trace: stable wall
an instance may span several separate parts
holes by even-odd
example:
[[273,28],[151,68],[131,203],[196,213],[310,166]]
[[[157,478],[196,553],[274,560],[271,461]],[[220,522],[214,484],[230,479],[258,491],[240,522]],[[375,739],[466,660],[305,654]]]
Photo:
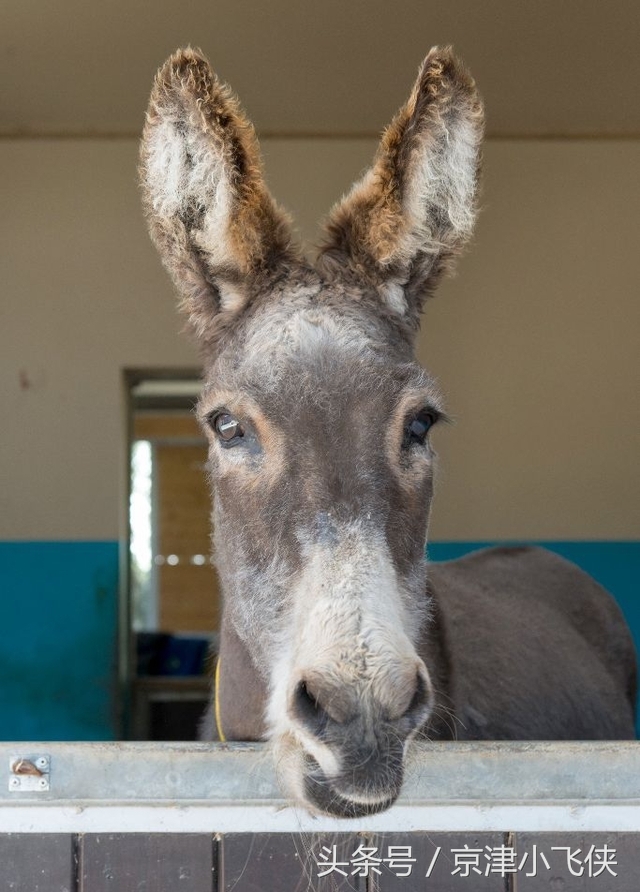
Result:
[[[3,631],[0,635],[1,736],[104,738],[116,733],[111,704],[116,654],[117,556],[125,494],[126,446],[122,368],[197,365],[196,352],[180,332],[171,286],[146,235],[136,188],[136,140],[1,140],[0,145],[0,245],[0,410],[3,421],[0,443],[0,524]],[[486,148],[483,208],[474,245],[426,312],[418,352],[422,361],[440,378],[455,425],[435,433],[441,465],[430,539],[460,544],[510,539],[592,542],[589,554],[622,546],[626,555],[622,600],[635,603],[640,529],[640,477],[636,470],[640,433],[637,395],[639,318],[637,236],[640,213],[640,140],[489,141]],[[315,222],[369,161],[375,147],[371,140],[268,140],[263,143],[270,182],[280,201],[292,210],[307,241],[316,241]],[[37,689],[41,707],[23,727],[13,719]],[[94,689],[94,709],[74,710],[70,703]],[[66,642],[62,654],[50,648],[51,640]],[[60,666],[74,666],[60,686]]]

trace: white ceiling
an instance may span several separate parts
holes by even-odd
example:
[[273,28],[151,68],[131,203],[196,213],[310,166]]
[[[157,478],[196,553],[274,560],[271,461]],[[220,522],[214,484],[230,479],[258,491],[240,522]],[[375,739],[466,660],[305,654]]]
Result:
[[221,77],[233,86],[260,132],[278,135],[370,135],[378,133],[407,94],[420,61],[433,43],[453,43],[473,72],[487,103],[489,132],[494,135],[640,135],[640,0],[440,0],[439,4],[425,0],[160,0],[151,3],[132,0],[2,0],[0,27],[0,132],[7,134],[98,134],[135,135],[139,132],[153,73],[170,51],[189,42],[202,47]]

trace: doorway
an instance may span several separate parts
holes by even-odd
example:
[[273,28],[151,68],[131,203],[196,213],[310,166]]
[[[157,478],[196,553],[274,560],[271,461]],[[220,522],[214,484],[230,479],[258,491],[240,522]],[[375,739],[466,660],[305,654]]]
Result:
[[124,636],[126,640],[127,737],[139,740],[196,740],[199,720],[208,701],[212,666],[218,647],[220,620],[220,597],[217,576],[210,557],[211,526],[209,489],[206,474],[207,445],[194,413],[201,386],[196,369],[127,371],[128,439],[127,576]]

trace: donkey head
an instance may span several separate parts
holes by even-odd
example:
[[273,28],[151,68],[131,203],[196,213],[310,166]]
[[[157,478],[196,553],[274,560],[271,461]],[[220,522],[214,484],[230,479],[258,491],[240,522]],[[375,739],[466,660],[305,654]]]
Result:
[[[145,207],[154,241],[174,281],[204,357],[206,376],[198,413],[210,443],[209,467],[213,496],[214,553],[224,594],[222,682],[222,723],[229,737],[266,736],[276,743],[279,764],[289,793],[309,808],[352,817],[390,806],[400,791],[405,746],[428,721],[434,700],[433,679],[417,651],[430,616],[426,587],[425,541],[432,493],[434,457],[428,433],[443,413],[437,385],[413,359],[413,344],[423,302],[470,235],[474,219],[483,110],[471,78],[448,49],[435,49],[426,57],[409,100],[386,131],[371,170],[331,212],[325,244],[314,267],[294,247],[288,221],[265,188],[254,131],[202,55],[189,49],[174,54],[156,76],[144,132],[141,168]],[[248,698],[261,691],[264,701],[252,723],[233,700],[238,678],[246,680]]]

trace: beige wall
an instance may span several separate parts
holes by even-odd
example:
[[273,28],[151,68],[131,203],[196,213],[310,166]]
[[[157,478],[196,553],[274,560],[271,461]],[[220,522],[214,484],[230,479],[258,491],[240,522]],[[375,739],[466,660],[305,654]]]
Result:
[[[486,148],[484,208],[473,248],[427,310],[419,351],[422,360],[440,378],[457,425],[436,433],[441,466],[432,537],[442,539],[531,538],[638,538],[640,534],[638,371],[640,297],[637,249],[640,218],[640,141],[517,141],[490,141]],[[139,209],[135,171],[137,146],[133,140],[7,140],[0,142],[0,267],[2,288],[0,310],[0,539],[112,539],[118,536],[124,488],[124,434],[121,368],[196,364],[196,353],[179,331],[171,287],[149,243]],[[294,211],[304,237],[315,241],[314,224],[369,160],[374,145],[368,140],[265,141],[269,180],[280,200]]]

